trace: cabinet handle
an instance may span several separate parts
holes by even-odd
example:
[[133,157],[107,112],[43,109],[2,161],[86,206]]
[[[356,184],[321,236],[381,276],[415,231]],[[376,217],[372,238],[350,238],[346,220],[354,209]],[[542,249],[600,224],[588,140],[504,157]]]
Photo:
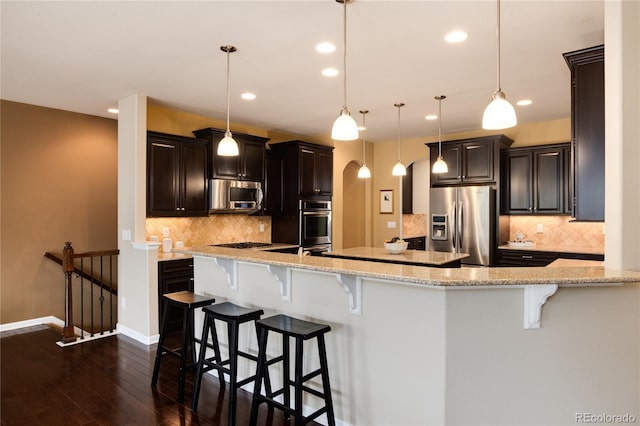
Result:
[[529,255],[522,255],[521,258],[524,259],[533,259],[533,256]]

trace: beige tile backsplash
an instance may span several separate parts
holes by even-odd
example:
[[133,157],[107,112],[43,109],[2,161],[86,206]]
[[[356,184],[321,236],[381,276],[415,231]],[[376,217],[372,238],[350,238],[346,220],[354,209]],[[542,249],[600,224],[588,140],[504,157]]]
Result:
[[[202,245],[244,241],[271,242],[271,218],[267,216],[230,215],[214,215],[207,217],[177,218],[146,218],[146,239],[149,240],[151,236],[156,235],[159,241],[163,241],[163,227],[169,227],[169,233],[174,245],[176,241],[182,241],[186,247]],[[260,224],[264,224],[264,232],[260,232]]]
[[[515,240],[516,231],[524,233],[524,239],[534,241],[538,247],[546,245],[553,246],[565,247],[569,249],[578,247],[594,249],[601,249],[604,253],[604,243],[605,239],[604,230],[604,224],[596,222],[571,222],[570,216],[510,216],[510,235],[509,240]],[[538,234],[537,229],[538,223],[542,225],[543,232]]]
[[403,222],[403,236],[411,237],[416,236],[426,236],[427,228],[427,214],[403,214],[402,220]]

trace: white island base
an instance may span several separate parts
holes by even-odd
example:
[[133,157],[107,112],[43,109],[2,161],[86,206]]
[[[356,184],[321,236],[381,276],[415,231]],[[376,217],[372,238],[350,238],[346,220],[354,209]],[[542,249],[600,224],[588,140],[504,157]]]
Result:
[[[561,287],[544,304],[540,329],[523,328],[525,287],[521,285],[471,286],[449,285],[433,286],[367,277],[360,278],[361,304],[359,313],[354,313],[344,286],[335,274],[314,270],[280,267],[286,274],[274,275],[262,261],[252,262],[224,260],[233,267],[233,283],[227,269],[217,263],[213,254],[201,256],[191,251],[194,256],[195,292],[214,295],[218,301],[228,300],[244,306],[259,306],[265,310],[265,317],[279,313],[331,325],[332,330],[326,337],[331,386],[337,423],[345,425],[574,425],[587,415],[629,416],[639,422],[640,330],[638,285],[630,283],[604,287],[593,285]],[[239,344],[256,353],[255,330],[244,326]],[[305,350],[306,372],[319,365],[314,341]],[[269,340],[269,355],[276,355],[281,347],[272,334]],[[310,397],[304,401],[310,411],[322,405],[319,400]],[[239,369],[241,375],[249,375],[255,367],[247,361]],[[283,298],[283,280],[289,280],[289,294]],[[319,379],[313,385],[320,389]]]

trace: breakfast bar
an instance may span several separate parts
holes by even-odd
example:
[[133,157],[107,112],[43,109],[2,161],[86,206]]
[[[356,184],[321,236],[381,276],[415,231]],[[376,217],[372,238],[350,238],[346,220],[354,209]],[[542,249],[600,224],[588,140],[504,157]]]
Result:
[[[640,413],[640,396],[635,373],[640,352],[637,336],[640,332],[640,273],[612,270],[602,267],[500,268],[435,268],[400,264],[211,247],[196,247],[174,250],[194,257],[195,291],[244,306],[264,308],[265,316],[283,314],[332,326],[326,344],[336,421],[353,425],[508,424],[573,424],[577,412]],[[239,340],[252,354],[256,352],[255,331],[247,329]],[[318,401],[311,397],[303,401],[309,412],[319,407]],[[305,357],[305,370],[316,368],[318,360],[312,356]],[[239,366],[241,374],[250,375],[254,365],[248,362]],[[275,356],[281,346],[276,342],[267,350]],[[320,388],[322,383],[311,380],[312,386]]]

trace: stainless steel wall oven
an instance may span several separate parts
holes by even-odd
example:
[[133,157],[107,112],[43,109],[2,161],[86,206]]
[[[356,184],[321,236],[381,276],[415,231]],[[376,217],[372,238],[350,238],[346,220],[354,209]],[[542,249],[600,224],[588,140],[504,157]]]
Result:
[[330,249],[331,239],[331,201],[304,200],[300,200],[299,218],[300,244],[304,249],[313,248],[322,249],[317,246],[325,246],[326,250]]

